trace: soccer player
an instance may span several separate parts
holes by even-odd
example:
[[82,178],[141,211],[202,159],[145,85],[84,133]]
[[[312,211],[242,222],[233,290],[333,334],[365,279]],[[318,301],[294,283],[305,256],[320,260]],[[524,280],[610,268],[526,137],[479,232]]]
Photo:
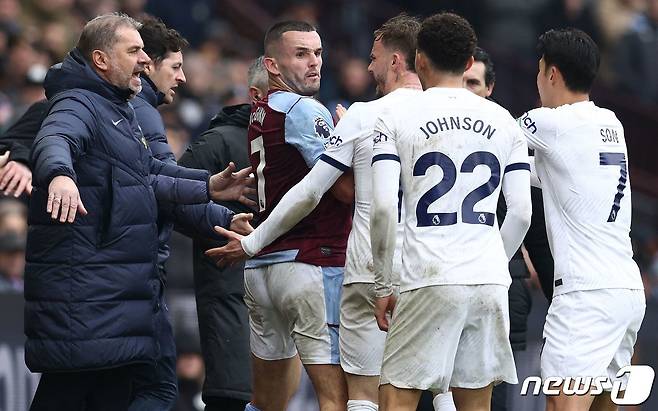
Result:
[[[246,410],[284,410],[299,381],[298,354],[313,384],[322,411],[344,410],[347,397],[344,376],[339,364],[338,330],[339,322],[339,304],[348,233],[351,225],[351,206],[338,200],[329,192],[322,199],[316,210],[273,243],[255,255],[245,264],[245,297],[250,319],[250,343],[253,356],[253,397]],[[333,121],[327,109],[311,97],[319,91],[322,60],[322,46],[320,36],[312,25],[304,22],[288,21],[275,24],[269,29],[264,39],[265,53],[264,63],[269,75],[269,92],[267,97],[253,105],[248,130],[250,161],[256,174],[260,215],[265,221],[286,192],[303,178],[318,160],[333,130]],[[335,195],[343,198],[339,189]]]
[[[586,33],[573,29],[548,31],[539,38],[538,50],[540,55],[537,85],[543,107],[529,111],[519,119],[530,147],[535,150],[536,173],[542,187],[549,242],[555,261],[554,293],[544,327],[545,344],[541,356],[542,377],[608,377],[615,382],[619,368],[630,364],[636,337],[644,317],[645,299],[639,270],[633,259],[629,235],[631,220],[631,193],[628,168],[628,158],[623,127],[612,111],[598,107],[589,100],[589,93],[598,70],[600,60],[598,47]],[[546,410],[615,410],[616,406],[607,392],[597,397],[569,395],[548,396]],[[624,390],[627,376],[620,379]]]
[[[375,272],[376,316],[380,328],[388,329],[380,380],[380,405],[383,410],[415,410],[422,389],[442,393],[451,388],[457,410],[489,410],[493,383],[517,383],[513,356],[508,338],[509,324],[507,293],[510,282],[508,260],[518,249],[529,225],[531,212],[529,168],[526,143],[518,126],[507,111],[493,102],[480,98],[462,87],[463,72],[472,66],[476,37],[470,23],[455,14],[441,13],[426,19],[419,30],[415,67],[425,92],[381,115],[376,123],[373,139],[373,196],[371,214],[371,240]],[[392,284],[392,263],[396,240],[398,180],[404,194],[403,200],[406,211],[399,298],[396,305]],[[498,229],[495,214],[502,181],[508,212],[502,227]],[[390,326],[386,313],[394,313]]]
[[[417,34],[421,23],[415,18],[402,14],[391,19],[375,31],[369,70],[376,82],[378,95],[384,96],[372,102],[353,104],[339,122],[330,139],[330,146],[307,176],[284,196],[265,222],[260,225],[254,234],[243,238],[229,232],[223,232],[234,241],[223,249],[227,253],[232,246],[235,254],[224,257],[238,259],[245,256],[245,252],[252,255],[289,230],[313,210],[322,197],[345,171],[352,169],[355,182],[355,211],[353,224],[348,242],[347,257],[341,302],[340,333],[341,366],[346,373],[349,398],[347,405],[348,411],[377,410],[379,377],[386,333],[379,329],[373,315],[374,301],[374,284],[373,265],[369,229],[369,212],[371,197],[372,134],[378,114],[386,107],[394,108],[403,105],[405,100],[420,94],[421,86],[414,68],[414,60]],[[394,271],[399,272],[400,260],[398,255],[398,265]]]

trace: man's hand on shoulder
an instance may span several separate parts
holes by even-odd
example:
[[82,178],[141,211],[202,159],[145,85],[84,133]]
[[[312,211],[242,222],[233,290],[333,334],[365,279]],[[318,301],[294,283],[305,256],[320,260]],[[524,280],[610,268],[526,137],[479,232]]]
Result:
[[77,187],[73,179],[67,176],[55,176],[49,185],[48,192],[48,198],[46,211],[51,214],[51,219],[58,220],[62,223],[73,223],[77,212],[83,215],[87,215],[88,213],[83,204]]

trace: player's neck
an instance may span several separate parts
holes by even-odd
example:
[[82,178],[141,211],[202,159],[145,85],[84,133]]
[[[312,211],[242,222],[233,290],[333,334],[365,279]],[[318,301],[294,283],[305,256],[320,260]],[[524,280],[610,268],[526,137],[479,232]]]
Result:
[[586,102],[590,100],[588,93],[582,93],[574,92],[567,90],[563,92],[552,102],[553,108],[565,105],[575,104],[581,102]]
[[292,92],[293,93],[300,94],[285,83],[281,77],[274,77],[270,76],[269,81],[269,90],[284,91]]
[[463,75],[455,75],[451,73],[437,72],[428,73],[425,83],[425,89],[434,87],[443,88],[463,88]]
[[416,73],[408,72],[399,75],[393,83],[391,89],[390,87],[389,93],[400,88],[405,88],[422,90],[422,86],[418,77]]

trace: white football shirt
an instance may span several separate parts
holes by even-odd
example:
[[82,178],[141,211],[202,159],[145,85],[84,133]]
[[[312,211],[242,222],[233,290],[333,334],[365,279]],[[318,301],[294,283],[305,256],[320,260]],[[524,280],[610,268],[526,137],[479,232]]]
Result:
[[[348,240],[344,280],[344,284],[357,283],[374,283],[373,260],[370,241],[370,206],[372,198],[372,137],[375,123],[379,115],[386,109],[394,110],[404,106],[406,100],[421,95],[422,90],[407,88],[399,88],[374,101],[363,103],[355,103],[350,106],[348,111],[338,123],[332,136],[330,144],[321,159],[332,164],[331,159],[339,163],[334,165],[347,169],[351,167],[354,173],[355,193],[355,209],[352,228]],[[399,224],[396,250],[393,262],[393,274],[398,276],[401,268],[401,257],[403,224]],[[403,210],[399,208],[398,212],[401,219]],[[397,277],[392,280],[397,285]]]
[[527,138],[529,147],[535,150],[535,168],[542,187],[548,237],[555,264],[554,295],[579,290],[614,288],[644,289],[637,264],[632,259],[633,254],[629,235],[631,220],[631,190],[628,169],[628,155],[622,125],[612,111],[597,107],[593,102],[588,101],[552,108],[540,108],[532,110],[522,116],[519,121]]
[[[508,260],[495,216],[497,203],[506,173],[527,173],[521,181],[525,185],[504,191],[512,197],[521,196],[528,204],[530,195],[527,145],[519,126],[507,111],[495,103],[477,96],[466,89],[452,88],[430,88],[418,96],[383,114],[375,124],[373,162],[395,160],[400,162],[400,174],[405,212],[400,292],[433,285],[462,285],[497,284],[508,286],[511,281],[508,269]],[[514,235],[512,248],[519,247],[528,225]],[[374,184],[387,184],[375,178]],[[377,234],[380,230],[372,227],[373,233]]]

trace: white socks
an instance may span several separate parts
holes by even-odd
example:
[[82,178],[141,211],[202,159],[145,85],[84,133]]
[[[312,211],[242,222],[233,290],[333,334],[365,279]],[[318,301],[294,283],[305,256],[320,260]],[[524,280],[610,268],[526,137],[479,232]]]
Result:
[[445,392],[447,393],[440,394],[434,397],[433,401],[434,411],[456,411],[456,409],[453,401],[452,392]]
[[250,403],[248,403],[245,408],[245,411],[260,411],[259,409],[254,406]]
[[347,405],[347,411],[378,411],[378,405],[370,401],[364,400],[348,400]]

